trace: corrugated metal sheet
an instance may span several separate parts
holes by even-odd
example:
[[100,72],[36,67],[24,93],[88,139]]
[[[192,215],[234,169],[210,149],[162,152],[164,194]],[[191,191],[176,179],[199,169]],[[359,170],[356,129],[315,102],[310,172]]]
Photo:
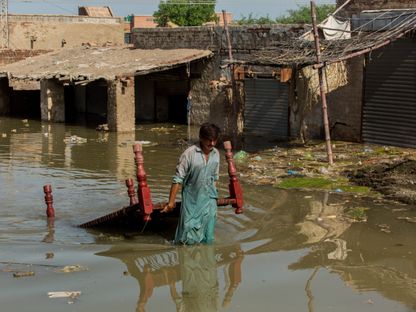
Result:
[[365,96],[363,114],[363,138],[364,142],[390,145],[416,148],[416,39],[407,38],[399,40],[388,46],[372,53],[366,70],[365,89]]
[[406,22],[409,22],[416,12],[416,10],[380,10],[382,11],[366,12],[362,12],[359,14],[354,14],[351,19],[351,25],[352,31],[360,27],[360,31],[373,31],[380,30],[384,31],[392,29]]
[[244,119],[245,119],[244,130],[245,134],[264,135],[283,138],[288,137],[288,85],[273,79],[245,79],[245,93],[246,97]]

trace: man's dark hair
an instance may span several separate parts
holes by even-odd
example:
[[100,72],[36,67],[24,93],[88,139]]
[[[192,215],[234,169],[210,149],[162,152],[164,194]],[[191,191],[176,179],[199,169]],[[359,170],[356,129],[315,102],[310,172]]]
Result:
[[219,137],[221,132],[219,127],[212,123],[203,123],[200,128],[199,135],[200,139],[218,140]]

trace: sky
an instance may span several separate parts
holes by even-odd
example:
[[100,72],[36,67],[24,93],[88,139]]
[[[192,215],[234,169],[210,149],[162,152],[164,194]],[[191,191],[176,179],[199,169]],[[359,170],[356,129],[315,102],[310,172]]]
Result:
[[[116,16],[126,16],[131,14],[138,15],[152,15],[158,6],[160,0],[77,0],[8,0],[9,13],[22,14],[47,14],[78,15],[78,6],[110,6]],[[310,5],[310,0],[217,0],[216,11],[225,10],[233,14],[234,20],[253,13],[253,17],[259,17],[268,15],[272,18],[283,16],[289,9],[295,9],[299,6]],[[318,4],[335,4],[335,0],[314,0]]]

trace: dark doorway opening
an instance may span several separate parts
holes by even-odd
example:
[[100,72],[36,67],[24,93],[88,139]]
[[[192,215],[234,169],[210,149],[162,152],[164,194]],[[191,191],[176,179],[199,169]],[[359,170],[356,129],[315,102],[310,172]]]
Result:
[[11,90],[10,95],[10,116],[15,117],[36,119],[40,120],[41,116],[40,103],[40,90]]
[[168,97],[168,117],[170,122],[181,124],[187,124],[187,95],[183,94],[184,95],[173,95]]
[[75,104],[75,86],[71,85],[67,85],[69,86],[64,86],[64,91],[65,111],[65,122],[72,123],[77,121],[77,117],[78,113]]
[[179,66],[179,67],[164,71],[150,74],[143,76],[139,76],[135,77],[135,90],[136,122],[152,122],[161,123],[170,122],[180,124],[187,124],[187,98],[190,86],[190,78],[187,73],[186,66]]
[[86,86],[85,103],[85,117],[87,124],[92,126],[100,124],[107,123],[107,103],[108,99],[107,90],[107,82],[104,80],[99,80],[90,83]]

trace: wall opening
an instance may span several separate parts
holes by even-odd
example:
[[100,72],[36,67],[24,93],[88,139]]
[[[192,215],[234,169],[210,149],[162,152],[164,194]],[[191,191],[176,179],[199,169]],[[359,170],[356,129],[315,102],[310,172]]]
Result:
[[65,122],[68,123],[72,123],[77,121],[78,119],[78,114],[75,103],[75,86],[73,85],[66,85],[68,86],[64,86],[64,92],[65,112]]
[[168,97],[168,111],[169,121],[174,123],[183,124],[187,124],[187,95],[174,95]]
[[40,120],[41,116],[40,101],[40,90],[16,90],[10,89],[10,116],[15,117],[25,118],[36,119]]
[[190,87],[190,80],[187,73],[186,66],[181,66],[171,70],[135,77],[135,94],[136,116],[136,123],[150,122],[157,123],[170,122],[180,124],[187,124],[187,98]]
[[85,93],[85,117],[87,124],[100,124],[107,123],[107,103],[108,99],[107,88],[107,81],[103,79],[86,84]]

